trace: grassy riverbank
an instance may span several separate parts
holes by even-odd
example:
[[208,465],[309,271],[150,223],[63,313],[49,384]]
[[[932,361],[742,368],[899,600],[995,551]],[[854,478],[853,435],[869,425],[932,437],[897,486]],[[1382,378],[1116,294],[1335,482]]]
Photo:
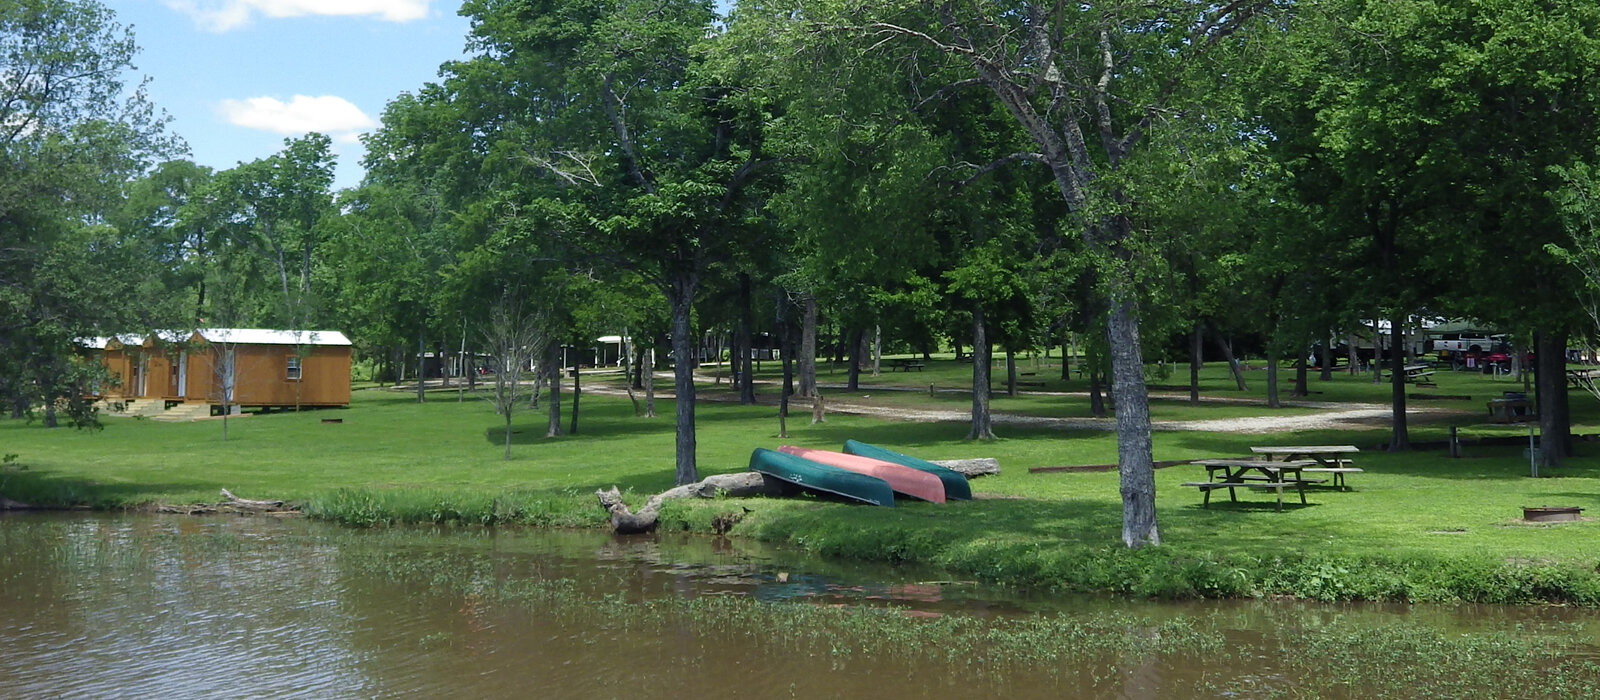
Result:
[[[1600,523],[1589,521],[1545,527],[1519,523],[1522,506],[1569,505],[1600,511],[1600,443],[1580,442],[1578,458],[1550,478],[1530,479],[1520,447],[1468,447],[1466,459],[1450,459],[1438,450],[1392,455],[1372,450],[1388,436],[1383,428],[1256,434],[1180,431],[1155,434],[1158,461],[1240,455],[1259,444],[1352,443],[1364,448],[1350,493],[1315,488],[1306,507],[1288,495],[1285,513],[1274,512],[1270,495],[1254,491],[1202,510],[1198,493],[1180,485],[1203,474],[1194,466],[1158,470],[1158,512],[1164,546],[1134,553],[1120,548],[1120,503],[1115,472],[1028,473],[1028,467],[1115,463],[1115,441],[1108,431],[1001,425],[999,442],[964,443],[964,424],[912,423],[836,414],[814,427],[799,415],[790,423],[790,444],[835,449],[849,437],[933,458],[998,457],[1004,473],[973,482],[979,500],[942,505],[903,502],[893,509],[864,508],[806,499],[717,500],[670,505],[663,526],[708,531],[715,515],[743,515],[733,534],[795,543],[823,555],[941,565],[964,576],[1026,586],[1170,597],[1290,596],[1316,599],[1443,600],[1600,604]],[[23,502],[117,508],[149,504],[215,502],[220,487],[246,498],[278,498],[301,502],[312,516],[365,525],[395,522],[455,522],[595,528],[604,522],[592,492],[620,485],[634,504],[672,485],[672,418],[635,419],[627,399],[585,394],[578,434],[547,441],[542,414],[518,414],[512,461],[501,461],[499,421],[486,402],[437,391],[421,406],[408,394],[361,390],[348,410],[267,415],[230,420],[225,442],[219,421],[175,424],[112,418],[100,432],[48,431],[16,421],[0,421],[0,455],[18,455],[0,474],[0,494]],[[752,448],[779,444],[773,408],[712,401],[698,411],[700,474],[742,471]],[[1483,404],[1472,401],[1462,413],[1419,420],[1413,440],[1440,439],[1452,423],[1472,434],[1517,434],[1518,430],[1480,425]],[[1386,389],[1356,377],[1312,387],[1342,398],[1379,398]],[[1220,406],[1216,415],[1184,405],[1181,420],[1284,414],[1256,404]],[[996,397],[996,410],[1045,404],[1081,405],[1082,397]],[[1444,376],[1440,393],[1494,390],[1486,377]],[[909,395],[874,388],[859,395],[833,394],[836,402],[869,403],[885,395],[900,403]],[[1573,397],[1580,423],[1594,425],[1597,414],[1586,397]]]

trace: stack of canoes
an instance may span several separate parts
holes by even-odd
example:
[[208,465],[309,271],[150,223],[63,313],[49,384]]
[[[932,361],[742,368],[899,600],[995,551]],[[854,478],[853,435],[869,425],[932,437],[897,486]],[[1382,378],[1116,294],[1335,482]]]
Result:
[[970,488],[964,475],[928,462],[850,439],[845,445],[845,453],[786,446],[776,451],[759,448],[752,453],[749,469],[806,490],[875,505],[892,506],[896,495],[942,504],[947,499],[971,499]]

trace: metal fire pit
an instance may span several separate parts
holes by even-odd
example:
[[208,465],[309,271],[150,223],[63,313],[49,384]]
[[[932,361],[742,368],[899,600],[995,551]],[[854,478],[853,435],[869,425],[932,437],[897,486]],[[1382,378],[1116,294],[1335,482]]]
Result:
[[1528,522],[1553,522],[1576,521],[1580,519],[1580,515],[1583,509],[1579,507],[1524,507],[1524,520]]

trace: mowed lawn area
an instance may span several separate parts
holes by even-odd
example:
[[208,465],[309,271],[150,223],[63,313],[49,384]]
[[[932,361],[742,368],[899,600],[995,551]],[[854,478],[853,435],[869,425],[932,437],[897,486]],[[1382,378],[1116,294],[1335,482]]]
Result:
[[[174,423],[110,418],[103,431],[47,430],[20,421],[0,421],[0,456],[16,455],[0,474],[0,493],[17,501],[113,508],[158,503],[216,503],[221,487],[244,497],[304,502],[311,513],[354,522],[447,521],[602,526],[594,490],[620,485],[634,504],[672,486],[674,433],[670,398],[658,398],[659,418],[636,418],[628,399],[597,392],[583,395],[578,434],[546,439],[544,411],[515,414],[513,460],[502,460],[500,419],[484,400],[436,390],[420,405],[410,393],[368,388],[355,392],[351,408],[231,418],[225,442],[220,420]],[[1391,570],[1413,560],[1552,565],[1593,572],[1600,561],[1600,522],[1535,526],[1519,522],[1523,506],[1579,506],[1600,517],[1600,442],[1578,441],[1578,456],[1548,478],[1532,479],[1522,446],[1467,446],[1465,458],[1451,460],[1441,448],[1394,454],[1378,450],[1389,434],[1382,424],[1367,428],[1276,433],[1164,431],[1154,435],[1156,460],[1244,456],[1253,445],[1353,444],[1362,448],[1347,492],[1312,486],[1305,507],[1290,490],[1279,513],[1269,491],[1241,490],[1237,505],[1218,491],[1206,510],[1197,489],[1180,484],[1205,479],[1201,467],[1179,465],[1156,471],[1162,561],[1204,562],[1190,580],[1236,575],[1256,582],[1213,581],[1190,594],[1249,592],[1276,562],[1384,562]],[[700,475],[742,471],[753,448],[791,444],[836,450],[849,437],[931,459],[995,457],[1003,473],[973,481],[976,500],[939,505],[902,501],[894,508],[870,508],[811,499],[721,499],[672,506],[664,526],[708,530],[713,515],[737,510],[744,517],[731,534],[794,542],[823,554],[943,564],[982,578],[1022,582],[1093,581],[1095,573],[1065,570],[1117,556],[1121,522],[1118,476],[1114,471],[1030,473],[1029,467],[1110,464],[1117,460],[1112,432],[1001,425],[995,443],[967,443],[961,422],[910,422],[836,413],[814,426],[804,406],[796,406],[781,441],[770,389],[759,406],[726,402],[726,384],[711,384],[697,413]],[[1527,435],[1526,426],[1488,426],[1483,402],[1491,389],[1516,385],[1471,374],[1443,373],[1437,393],[1476,393],[1471,401],[1419,402],[1429,408],[1456,402],[1460,411],[1417,420],[1415,441],[1442,439],[1451,424],[1467,435]],[[1034,412],[1075,414],[1082,395],[997,397],[993,408],[1002,413],[1013,403]],[[1331,383],[1312,381],[1327,396],[1381,401],[1389,389],[1341,374]],[[1240,395],[1219,368],[1207,367],[1207,396],[1260,399],[1260,386]],[[1597,401],[1575,392],[1576,433],[1595,432]],[[1217,415],[1231,418],[1282,415],[1258,402],[1219,404]],[[897,406],[912,395],[867,388],[855,395],[830,391],[835,401],[857,403],[888,394]],[[1206,420],[1208,408],[1182,405],[1172,420]],[[1338,591],[1310,592],[1311,597],[1347,597]],[[598,377],[585,387],[609,386]]]

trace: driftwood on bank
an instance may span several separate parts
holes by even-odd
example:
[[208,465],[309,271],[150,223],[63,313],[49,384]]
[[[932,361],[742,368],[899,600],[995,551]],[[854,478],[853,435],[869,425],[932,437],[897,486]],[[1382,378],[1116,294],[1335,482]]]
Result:
[[597,490],[596,495],[600,505],[610,513],[613,530],[620,534],[633,534],[651,532],[656,528],[661,505],[667,500],[681,498],[712,498],[719,492],[724,492],[733,497],[746,497],[764,494],[774,494],[778,492],[776,485],[769,484],[767,479],[758,473],[744,472],[711,476],[699,482],[677,487],[652,497],[636,512],[631,511],[623,500],[617,487],[607,490]]
[[256,500],[239,498],[226,489],[221,489],[220,493],[225,501],[214,504],[161,504],[156,507],[157,512],[190,515],[203,515],[219,513],[252,514],[298,514],[298,507],[286,506],[283,500]]
[[975,458],[973,459],[947,460],[932,460],[933,464],[958,472],[969,478],[973,478],[988,475],[1000,475],[1000,469],[997,458]]

